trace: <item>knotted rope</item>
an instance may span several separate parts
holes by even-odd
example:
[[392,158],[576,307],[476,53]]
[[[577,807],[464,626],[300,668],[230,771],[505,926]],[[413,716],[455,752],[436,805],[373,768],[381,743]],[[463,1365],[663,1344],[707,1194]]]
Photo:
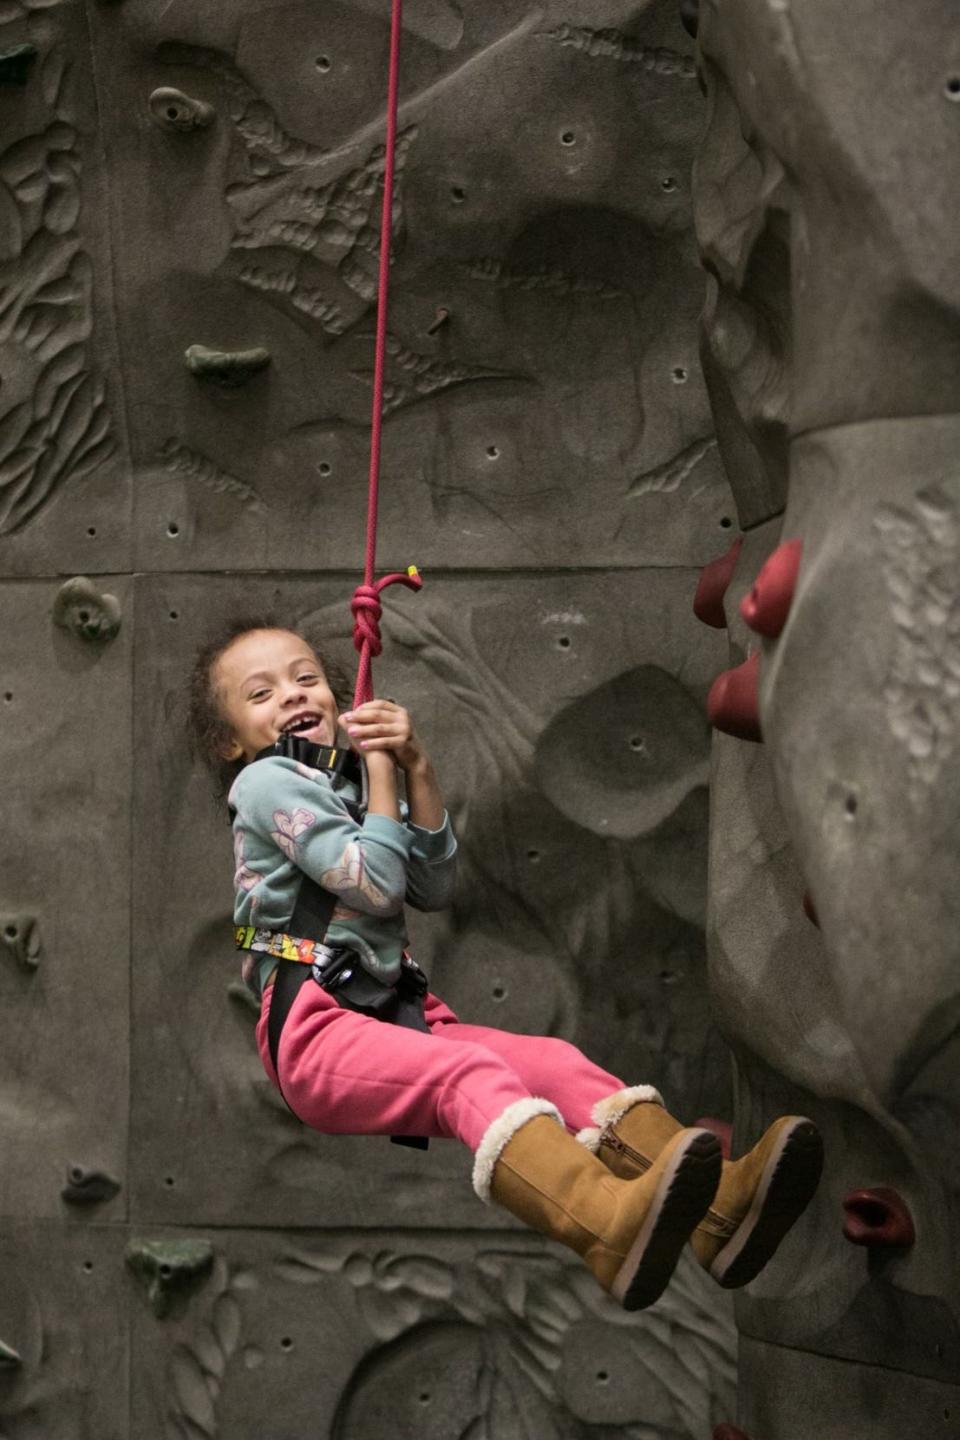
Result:
[[422,581],[415,567],[409,567],[406,573],[394,572],[375,583],[375,570],[385,363],[397,121],[400,38],[402,19],[402,0],[392,0],[383,192],[381,219],[377,309],[364,582],[356,588],[350,605],[354,620],[353,642],[360,655],[353,704],[354,709],[372,698],[372,658],[381,654],[382,646],[379,624],[382,612],[379,593],[391,584],[401,583],[414,590],[421,589]]

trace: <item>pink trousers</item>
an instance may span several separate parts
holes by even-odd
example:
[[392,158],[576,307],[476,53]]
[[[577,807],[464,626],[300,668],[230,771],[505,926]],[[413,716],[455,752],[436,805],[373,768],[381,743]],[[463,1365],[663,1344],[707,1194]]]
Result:
[[[427,997],[425,1013],[430,1035],[395,1026],[343,1009],[318,985],[310,979],[300,988],[282,1032],[277,1061],[283,1094],[294,1113],[310,1127],[327,1134],[411,1135],[457,1138],[475,1151],[488,1126],[513,1102],[534,1096],[554,1102],[572,1132],[589,1125],[594,1102],[621,1088],[623,1082],[592,1063],[573,1045],[561,1039],[520,1035],[487,1027],[461,1024],[451,1010],[432,994]],[[266,991],[256,1037],[262,1062],[271,1081],[278,1083],[268,1050],[267,1025],[272,986]]]

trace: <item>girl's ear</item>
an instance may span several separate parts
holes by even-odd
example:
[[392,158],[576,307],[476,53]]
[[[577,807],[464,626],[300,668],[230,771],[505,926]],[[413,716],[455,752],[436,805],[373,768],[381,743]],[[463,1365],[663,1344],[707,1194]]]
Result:
[[231,762],[242,758],[243,754],[243,749],[239,741],[235,737],[231,737],[219,745],[219,753],[223,761]]

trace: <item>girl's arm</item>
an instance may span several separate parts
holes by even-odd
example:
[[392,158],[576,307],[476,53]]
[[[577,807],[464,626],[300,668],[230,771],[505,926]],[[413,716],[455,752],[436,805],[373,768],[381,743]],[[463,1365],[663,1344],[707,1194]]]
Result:
[[433,766],[414,729],[408,712],[394,702],[376,700],[340,717],[355,747],[366,758],[369,774],[371,762],[384,755],[405,773],[409,823],[412,827],[413,845],[408,866],[406,900],[415,907],[424,910],[444,909],[451,902],[455,877],[456,843]]

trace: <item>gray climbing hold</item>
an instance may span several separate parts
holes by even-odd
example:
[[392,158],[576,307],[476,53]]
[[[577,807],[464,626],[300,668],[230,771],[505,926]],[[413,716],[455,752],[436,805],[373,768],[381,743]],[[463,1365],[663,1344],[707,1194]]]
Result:
[[77,1163],[70,1163],[67,1169],[67,1182],[61,1192],[62,1199],[70,1204],[87,1205],[102,1203],[115,1197],[122,1188],[119,1182],[103,1170],[89,1169]]
[[39,925],[36,915],[24,912],[0,913],[0,943],[17,961],[26,970],[34,970],[39,966],[41,947],[41,941]]
[[186,363],[191,372],[200,379],[209,380],[224,386],[240,386],[271,364],[271,353],[262,347],[242,351],[224,352],[210,349],[201,345],[191,345],[185,352]]
[[165,129],[176,131],[186,131],[209,128],[215,118],[216,113],[213,106],[172,87],[160,87],[151,93],[148,103],[151,115],[155,122]]
[[29,43],[23,43],[0,51],[0,84],[10,84],[25,86],[38,54],[37,46]]
[[213,1246],[206,1240],[187,1240],[130,1241],[126,1250],[126,1263],[145,1289],[150,1306],[158,1320],[165,1317],[176,1300],[187,1296],[202,1287],[212,1271],[214,1258]]
[[114,638],[121,627],[121,613],[119,601],[112,595],[101,593],[91,581],[84,577],[76,577],[66,582],[60,589],[54,602],[53,619],[60,628],[71,632],[82,640],[104,643]]

